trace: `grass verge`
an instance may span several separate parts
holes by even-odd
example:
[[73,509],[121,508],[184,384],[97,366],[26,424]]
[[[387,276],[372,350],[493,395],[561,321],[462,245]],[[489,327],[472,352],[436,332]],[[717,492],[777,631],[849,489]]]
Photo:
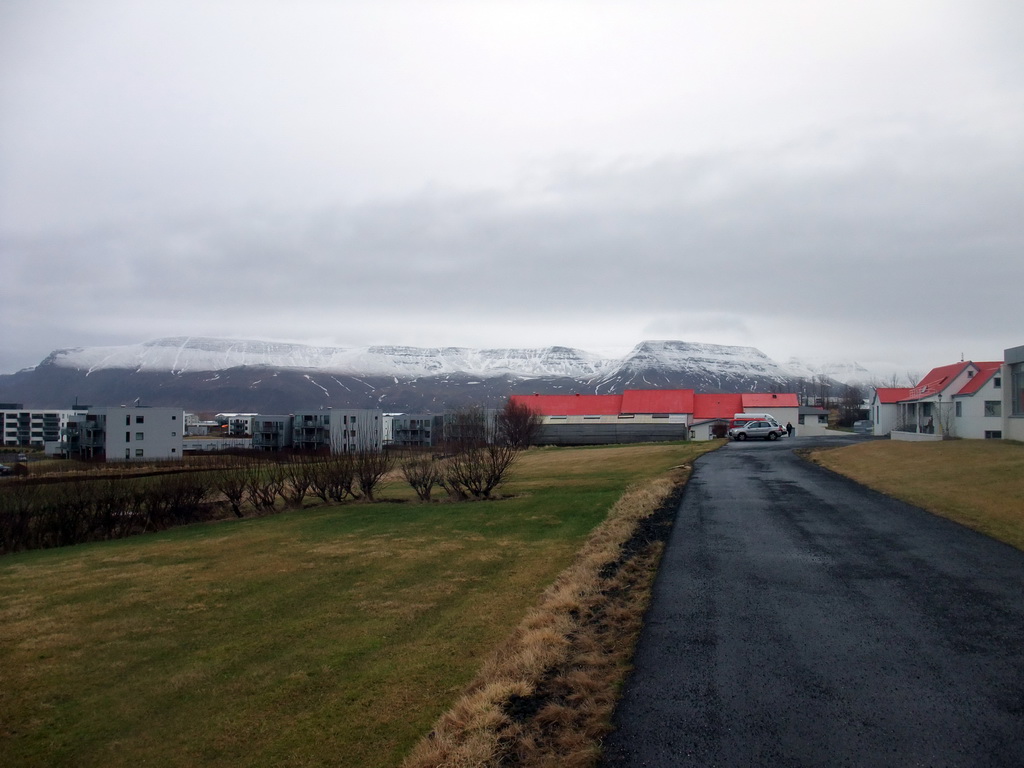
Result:
[[570,768],[594,765],[600,754],[600,741],[610,728],[612,713],[638,637],[657,565],[674,516],[680,492],[691,470],[687,465],[632,487],[620,498],[605,521],[594,532],[571,565],[544,594],[538,606],[529,612],[508,640],[490,658],[457,703],[439,719],[431,733],[421,740],[404,764],[405,768],[433,768],[437,766],[556,766]]
[[482,662],[512,630],[564,568],[630,483],[660,475],[703,450],[699,445],[659,444],[598,449],[546,449],[527,452],[500,501],[463,504],[378,503],[307,508],[269,517],[186,527],[138,538],[0,557],[0,753],[11,766],[395,766],[476,675]]
[[894,441],[871,441],[843,448],[811,451],[807,456],[817,463],[888,495],[926,509],[1023,550],[1024,546],[1024,444],[999,440],[958,440],[922,443]]

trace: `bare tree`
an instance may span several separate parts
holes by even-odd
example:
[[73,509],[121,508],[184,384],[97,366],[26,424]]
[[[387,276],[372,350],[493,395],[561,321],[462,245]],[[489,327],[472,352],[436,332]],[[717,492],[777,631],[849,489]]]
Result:
[[535,441],[540,429],[541,421],[541,416],[525,403],[513,401],[510,397],[497,418],[497,427],[499,439],[507,444],[520,449],[525,449],[532,445]]

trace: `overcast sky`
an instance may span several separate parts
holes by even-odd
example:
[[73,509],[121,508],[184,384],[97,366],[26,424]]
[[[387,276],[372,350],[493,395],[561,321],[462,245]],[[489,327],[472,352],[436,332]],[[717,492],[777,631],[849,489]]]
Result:
[[775,358],[857,360],[868,367],[919,370],[961,359],[991,360],[1024,339],[1024,2],[973,0],[567,2],[218,0],[1,0],[0,25],[0,373],[35,364],[55,348],[140,342],[161,336],[206,335],[339,345],[570,346],[621,353],[645,338],[756,346]]

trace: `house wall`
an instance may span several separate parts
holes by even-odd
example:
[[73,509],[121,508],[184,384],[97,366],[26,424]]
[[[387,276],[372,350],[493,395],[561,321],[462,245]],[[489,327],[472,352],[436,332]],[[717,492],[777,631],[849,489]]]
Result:
[[541,420],[542,425],[547,424],[563,425],[568,424],[584,424],[588,425],[603,424],[620,424],[624,423],[641,424],[688,424],[690,420],[690,414],[667,414],[663,416],[657,416],[650,414],[637,413],[633,414],[566,415],[555,415],[543,416]]
[[[820,414],[816,413],[812,414],[803,414],[804,423],[799,423],[799,418],[791,421],[794,427],[796,437],[805,437],[822,436],[828,434],[828,412]],[[824,416],[824,423],[819,419]],[[784,424],[788,422],[780,422]]]
[[358,451],[380,451],[383,446],[383,412],[369,409],[336,409],[331,411],[330,424],[330,449],[332,453],[342,453]]
[[774,408],[764,409],[755,408],[749,409],[753,412],[760,413],[767,413],[775,419],[780,424],[784,426],[788,423],[792,423],[794,427],[798,427],[799,413],[799,407],[772,407]]
[[897,403],[881,403],[878,398],[876,393],[872,400],[869,416],[873,422],[873,434],[877,436],[886,436],[894,429],[898,421],[899,407]]
[[291,447],[294,434],[294,417],[289,414],[258,414],[253,417],[252,423],[251,444],[254,449],[265,451],[276,451]]
[[[981,439],[986,438],[986,433],[998,433],[998,437],[1007,437],[1004,433],[1006,403],[1003,396],[1003,387],[995,387],[995,376],[980,389],[971,395],[953,397],[954,414],[953,423],[954,428],[953,436],[962,438]],[[999,416],[985,416],[986,402],[999,403]],[[957,405],[959,405],[961,414],[958,418],[955,414]]]
[[595,422],[582,423],[547,423],[540,426],[536,445],[594,445],[681,440],[686,440],[689,436],[689,429],[684,422],[653,424]]
[[1002,368],[1004,424],[1003,438],[1024,441],[1024,345],[1004,350],[1004,364]]
[[88,414],[97,416],[104,431],[103,448],[107,461],[134,461],[173,460],[182,459],[184,422],[184,412],[181,408],[161,407],[111,407],[90,409]]

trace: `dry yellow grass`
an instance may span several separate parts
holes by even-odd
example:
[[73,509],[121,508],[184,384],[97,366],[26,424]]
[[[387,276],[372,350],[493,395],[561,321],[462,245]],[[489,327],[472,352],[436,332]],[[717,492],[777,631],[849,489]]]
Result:
[[[150,536],[0,557],[0,764],[26,766],[315,766],[395,767],[476,674],[483,659],[501,642],[568,564],[632,479],[654,476],[696,454],[700,445],[658,445],[604,450],[531,450],[500,501],[459,504],[396,503],[313,506],[276,516],[180,528]],[[573,640],[562,626],[533,625],[535,639],[561,637],[554,646]],[[544,666],[546,657],[534,659],[521,657],[523,667]],[[570,590],[559,599],[567,607],[577,599]],[[520,697],[532,697],[534,688],[518,687]]]
[[816,451],[809,456],[816,462],[874,489],[929,510],[1024,550],[1024,444],[995,440],[959,440],[928,443],[915,443],[895,441],[873,441],[839,449]]
[[690,475],[686,466],[628,489],[605,521],[596,529],[571,566],[564,571],[505,643],[490,657],[460,700],[436,724],[433,731],[419,743],[404,763],[406,768],[517,766],[547,766],[569,768],[592,766],[600,755],[600,739],[607,733],[621,681],[625,676],[647,604],[650,587],[663,544],[654,526],[667,532],[669,522],[654,517]]

